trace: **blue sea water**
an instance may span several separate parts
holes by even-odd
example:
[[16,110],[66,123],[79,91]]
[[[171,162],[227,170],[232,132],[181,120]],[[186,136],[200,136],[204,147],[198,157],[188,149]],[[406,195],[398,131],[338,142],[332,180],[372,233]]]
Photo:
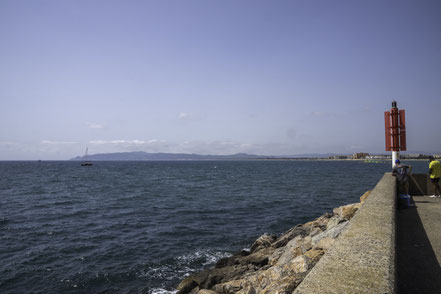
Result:
[[[359,197],[367,190],[372,189],[385,172],[390,170],[390,163],[368,164],[357,161],[199,161],[177,162],[97,162],[91,167],[81,167],[79,162],[0,162],[0,293],[173,293],[176,285],[186,275],[212,265],[219,259],[241,249],[249,247],[254,240],[264,233],[280,234],[295,225],[309,221],[338,206],[359,201]],[[415,172],[427,172],[427,162],[411,162]]]

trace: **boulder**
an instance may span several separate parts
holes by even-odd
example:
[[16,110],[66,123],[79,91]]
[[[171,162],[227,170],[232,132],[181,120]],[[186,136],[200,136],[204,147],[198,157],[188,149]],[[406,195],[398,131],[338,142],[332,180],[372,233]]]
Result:
[[[319,234],[323,232],[323,231],[320,227],[316,227],[312,229],[309,235],[311,237],[312,237]],[[328,223],[329,225],[329,222]]]
[[198,294],[219,294],[216,292],[211,290],[205,289],[203,289],[199,291]]
[[357,210],[361,207],[361,203],[353,203],[355,204],[351,204],[343,206],[338,207],[333,209],[334,214],[339,216],[342,219],[349,220],[353,217]]
[[364,203],[366,199],[367,199],[371,192],[371,190],[370,190],[366,192],[360,197],[360,202],[363,203]]
[[304,255],[310,259],[311,263],[310,265],[314,266],[316,262],[320,259],[325,252],[324,250],[320,249],[312,249],[308,251],[304,254]]
[[[247,274],[241,279],[226,282],[215,285],[212,289],[217,293],[222,294],[230,294],[234,293],[239,294],[274,294],[291,293],[303,279],[306,274],[325,252],[322,250],[316,250],[312,249],[307,251],[304,255],[300,255],[294,258],[285,261],[287,263],[280,263],[265,270],[259,270],[252,274]],[[300,250],[305,241],[305,238],[297,237],[298,244],[294,247],[290,247],[291,250],[295,249]]]
[[198,294],[200,292],[200,288],[198,286],[194,288],[188,293],[191,294]]
[[240,279],[241,280],[234,280],[218,284],[214,286],[212,290],[214,290],[215,293],[224,294],[230,294],[236,293],[242,289],[243,288],[242,284],[244,283],[244,280]]
[[293,228],[292,228],[278,238],[276,242],[272,245],[273,247],[278,248],[285,246],[287,243],[293,239],[298,236],[304,237],[310,234],[311,227],[306,226],[302,225],[298,225]]
[[313,249],[321,249],[325,251],[327,251],[332,245],[335,241],[335,239],[330,237],[323,237],[319,242],[314,245]]
[[274,253],[275,249],[270,247],[269,248],[265,248],[255,252],[247,256],[237,259],[237,261],[241,264],[251,264],[260,267],[267,265],[268,263],[269,256],[270,256]]
[[197,282],[193,276],[188,276],[190,277],[187,277],[183,280],[181,282],[177,287],[176,289],[178,290],[177,294],[183,294],[190,293],[194,288],[198,287],[198,283]]
[[246,256],[250,255],[250,252],[246,250],[243,250],[229,257],[222,258],[215,264],[215,268],[220,268],[233,265],[241,263],[238,260]]
[[326,227],[327,223],[329,220],[333,215],[334,214],[326,213],[321,216],[313,221],[304,224],[305,227],[309,227],[311,229],[315,227],[319,227],[323,229],[323,231]]
[[[205,289],[209,289],[216,284],[238,279],[242,278],[245,274],[250,271],[250,267],[246,265],[236,265],[232,266],[226,267],[219,269],[215,269],[210,272],[207,279],[204,282],[200,284],[201,288]],[[251,271],[256,271],[252,266]]]
[[178,285],[177,290],[179,290],[176,294],[189,294],[194,288],[198,287],[201,289],[209,289],[215,285],[221,283],[227,282],[233,280],[241,279],[247,272],[253,272],[256,270],[253,266],[243,265],[234,265],[220,268],[208,269],[192,275],[186,278]]
[[255,252],[264,248],[270,247],[274,241],[275,242],[277,239],[278,238],[274,235],[271,235],[265,234],[261,236],[252,244],[250,252]]
[[340,223],[341,221],[340,217],[339,216],[335,216],[331,218],[327,224],[326,230],[328,230],[334,227]]
[[297,247],[299,241],[300,243],[303,238],[303,236],[299,235],[292,239],[286,244],[282,247],[277,249],[283,250],[281,251],[288,249],[288,248],[292,248]]
[[314,246],[322,239],[327,237],[335,239],[336,238],[340,235],[341,232],[343,232],[349,223],[348,221],[343,221],[336,226],[328,230],[327,230],[320,234],[313,237],[312,238],[312,243]]
[[257,272],[253,275],[244,278],[242,285],[241,283],[242,289],[237,293],[261,293],[265,289],[271,289],[275,283],[281,279],[281,269],[276,267],[272,267],[267,270],[259,272]]
[[243,286],[243,288],[235,294],[256,294],[260,293],[260,289],[258,288],[257,283],[256,281],[245,281],[242,286]]
[[312,261],[310,258],[305,255],[300,255],[295,258],[288,263],[283,266],[283,268],[285,273],[289,270],[289,274],[296,273],[304,273],[311,269]]
[[[282,273],[281,268],[277,267],[273,267],[261,273],[257,273],[255,277],[255,280],[257,285],[259,289],[265,289],[276,281],[280,280],[282,277]],[[254,281],[252,280],[254,279],[249,279],[250,282]]]
[[285,247],[281,247],[276,249],[271,256],[269,256],[268,260],[268,264],[271,266],[276,264],[279,259],[283,254],[284,253],[286,248]]
[[[312,240],[310,236],[303,238],[299,236],[289,242],[285,247],[283,252],[281,256],[280,256],[275,264],[280,265],[286,264],[291,260],[296,257],[303,254],[307,251],[312,248]],[[276,258],[272,258],[273,261]]]
[[302,277],[293,275],[293,276],[286,277],[279,280],[275,281],[259,293],[262,294],[291,294],[294,289],[298,286],[303,279],[303,275]]
[[299,248],[301,253],[303,254],[312,248],[312,239],[309,235],[301,240],[299,240],[298,244],[298,248]]

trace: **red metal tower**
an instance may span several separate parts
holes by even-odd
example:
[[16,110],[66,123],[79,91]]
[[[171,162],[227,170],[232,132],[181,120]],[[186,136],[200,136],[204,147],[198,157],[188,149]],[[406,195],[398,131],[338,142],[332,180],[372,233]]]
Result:
[[399,151],[406,151],[406,140],[405,117],[405,110],[398,110],[396,101],[393,101],[391,110],[384,113],[385,119],[385,137],[386,151],[392,151],[392,164],[394,167],[396,159],[399,159]]

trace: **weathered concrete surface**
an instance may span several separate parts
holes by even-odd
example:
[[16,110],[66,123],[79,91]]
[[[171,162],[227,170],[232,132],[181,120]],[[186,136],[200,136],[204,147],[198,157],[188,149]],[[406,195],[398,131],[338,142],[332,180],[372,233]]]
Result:
[[433,194],[432,184],[429,180],[429,175],[427,174],[412,174],[409,179],[409,191],[410,195],[429,195]]
[[412,196],[415,206],[405,209],[398,210],[397,215],[397,283],[398,293],[441,293],[441,199],[419,196]]
[[395,279],[395,244],[396,182],[391,173],[386,173],[377,185],[350,223],[347,229],[339,238],[294,291],[295,294],[306,293],[395,293],[396,288]]

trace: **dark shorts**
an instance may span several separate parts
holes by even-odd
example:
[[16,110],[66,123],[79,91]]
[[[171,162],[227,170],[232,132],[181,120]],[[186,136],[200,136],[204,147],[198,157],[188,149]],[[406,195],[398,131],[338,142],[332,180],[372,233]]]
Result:
[[438,183],[440,180],[440,178],[430,178],[431,182],[434,183]]

